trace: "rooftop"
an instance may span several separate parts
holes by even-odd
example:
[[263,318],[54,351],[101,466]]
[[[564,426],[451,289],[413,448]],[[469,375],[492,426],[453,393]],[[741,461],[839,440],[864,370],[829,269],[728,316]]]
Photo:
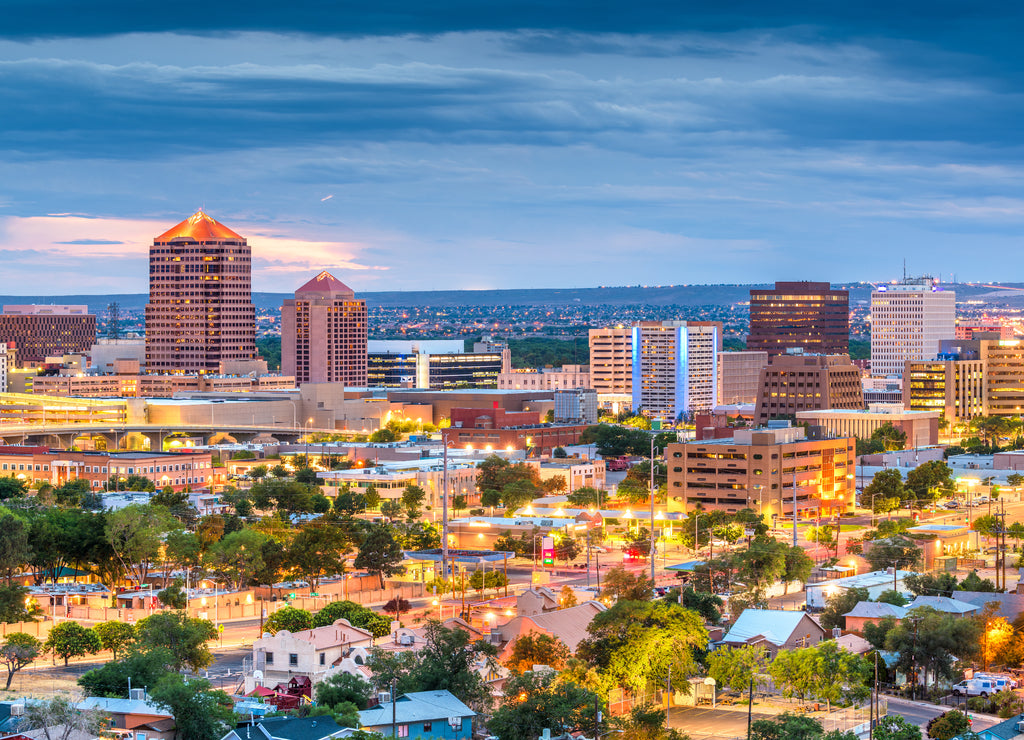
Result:
[[311,293],[321,293],[325,294],[336,293],[343,293],[354,298],[354,291],[327,271],[323,271],[295,291],[295,295]]
[[244,238],[211,217],[201,210],[191,216],[157,237],[153,242],[167,242],[177,239],[182,239],[201,242],[208,241],[237,241],[244,242]]
[[898,581],[913,573],[909,571],[899,570],[894,573],[886,571],[875,571],[842,578],[828,580],[816,583],[807,584],[807,588],[828,588],[832,587],[845,588],[868,588]]
[[738,643],[744,643],[757,636],[762,636],[774,645],[781,645],[786,642],[806,615],[804,611],[765,610],[761,609],[745,609],[723,638],[723,642]]
[[[436,720],[447,720],[453,717],[463,718],[476,716],[477,714],[447,690],[435,691],[413,692],[402,695],[394,704],[396,720],[402,724]],[[361,725],[371,727],[381,725],[390,725],[392,721],[392,702],[384,702],[375,707],[359,712]]]

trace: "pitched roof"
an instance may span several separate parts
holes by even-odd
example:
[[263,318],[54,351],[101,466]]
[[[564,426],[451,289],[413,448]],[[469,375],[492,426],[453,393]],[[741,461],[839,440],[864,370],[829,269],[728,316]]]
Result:
[[906,607],[902,607],[882,602],[861,601],[849,612],[843,615],[844,617],[879,618],[892,617],[896,619],[902,619],[908,610]]
[[154,239],[155,242],[166,242],[176,239],[186,239],[196,241],[223,241],[227,240],[244,241],[243,237],[206,214],[202,209]]
[[343,293],[354,297],[354,291],[327,271],[323,271],[295,291],[295,295],[311,293],[323,294],[338,293]]
[[872,648],[871,644],[864,638],[856,634],[844,634],[835,640],[836,644],[841,648],[856,655],[863,654],[869,652]]
[[[412,692],[400,696],[395,704],[395,718],[397,723],[404,724],[426,721],[446,720],[450,717],[473,717],[477,714],[447,690]],[[392,702],[387,702],[359,712],[360,722],[364,727],[371,727],[392,724]]]
[[[310,643],[315,650],[320,650],[348,643],[359,642],[372,639],[372,633],[364,629],[352,626],[347,620],[340,619],[327,626],[294,632],[280,630],[272,636],[265,636],[259,639],[264,641],[276,638],[292,637]],[[261,641],[261,646],[267,643]]]
[[777,646],[784,644],[791,636],[803,618],[808,616],[805,612],[799,611],[749,609],[744,610],[723,639],[727,643],[745,643],[752,638],[762,636],[769,642]]
[[257,724],[263,731],[265,735],[276,740],[321,740],[332,736],[344,729],[329,716],[319,716],[306,718],[286,717],[274,717],[258,720]]
[[1017,729],[1017,725],[1024,717],[1024,715],[1017,715],[983,730],[976,731],[983,737],[994,737],[1003,740],[1009,740],[1021,734]]
[[517,637],[534,631],[551,634],[561,640],[573,654],[581,641],[590,636],[587,629],[594,617],[599,613],[606,610],[605,606],[595,601],[588,601],[576,606],[540,614],[513,618],[502,631],[505,635],[515,633]]
[[929,607],[938,611],[956,614],[966,614],[975,612],[981,609],[980,605],[973,604],[963,601],[941,596],[927,596],[921,595],[908,605],[908,609],[912,609],[920,607]]
[[75,706],[79,709],[96,709],[104,712],[116,714],[138,714],[169,717],[173,716],[170,711],[146,701],[135,699],[88,697]]
[[972,592],[968,591],[953,591],[952,598],[958,601],[963,601],[983,608],[987,603],[996,602],[1000,605],[996,615],[1012,621],[1024,611],[1024,595],[1015,593]]

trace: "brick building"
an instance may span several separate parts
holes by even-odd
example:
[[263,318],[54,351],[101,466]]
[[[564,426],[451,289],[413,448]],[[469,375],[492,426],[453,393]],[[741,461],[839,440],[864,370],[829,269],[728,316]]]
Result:
[[755,422],[761,425],[774,418],[793,418],[797,412],[820,409],[864,409],[864,401],[860,370],[851,363],[848,355],[808,355],[796,353],[776,356],[760,373],[759,391],[755,413]]
[[88,307],[84,305],[5,305],[0,316],[0,344],[14,343],[17,362],[20,366],[42,364],[47,358],[86,352],[96,342],[96,316],[88,313]]

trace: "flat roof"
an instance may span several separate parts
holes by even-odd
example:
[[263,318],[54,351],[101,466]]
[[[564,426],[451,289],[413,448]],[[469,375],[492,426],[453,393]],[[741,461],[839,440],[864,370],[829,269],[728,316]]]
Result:
[[[515,553],[507,551],[473,550],[454,549],[448,548],[448,559],[453,562],[461,562],[472,563],[502,561],[516,557]],[[440,562],[443,556],[441,548],[417,551],[404,551],[405,557],[412,560],[418,560]]]

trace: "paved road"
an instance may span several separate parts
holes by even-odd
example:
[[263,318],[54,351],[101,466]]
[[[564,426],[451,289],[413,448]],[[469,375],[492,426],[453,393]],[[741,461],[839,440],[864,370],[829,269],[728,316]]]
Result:
[[[670,708],[668,722],[670,727],[678,729],[694,737],[698,737],[702,739],[715,737],[724,738],[746,737],[747,723],[747,714],[745,710],[699,707],[695,708],[683,707]],[[755,704],[752,720],[769,719],[775,714],[761,713]]]

